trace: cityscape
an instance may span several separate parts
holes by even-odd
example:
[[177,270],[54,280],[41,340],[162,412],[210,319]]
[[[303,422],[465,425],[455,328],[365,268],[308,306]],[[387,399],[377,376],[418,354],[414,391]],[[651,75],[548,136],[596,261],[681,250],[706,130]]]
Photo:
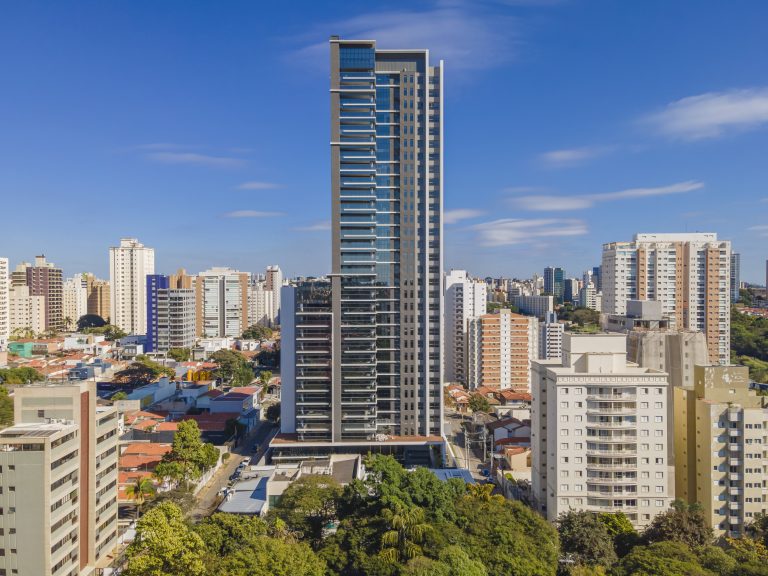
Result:
[[[158,142],[122,148],[114,157],[144,156],[151,164],[202,169],[179,189],[161,176],[148,197],[91,193],[69,221],[73,192],[48,199],[30,192],[60,170],[41,161],[38,174],[14,170],[13,154],[0,161],[5,235],[0,243],[0,576],[492,576],[768,576],[768,255],[764,153],[768,89],[731,87],[761,80],[751,63],[730,67],[731,52],[708,67],[730,83],[711,82],[698,96],[668,98],[668,107],[639,123],[669,134],[666,144],[620,142],[596,125],[594,136],[616,143],[534,153],[543,185],[506,185],[501,205],[488,205],[486,174],[467,176],[474,169],[508,174],[516,165],[478,164],[473,147],[497,147],[516,135],[483,122],[501,112],[510,85],[499,78],[497,102],[486,101],[479,75],[501,76],[548,64],[531,44],[592,18],[597,3],[616,26],[631,18],[687,20],[696,7],[711,27],[733,15],[743,33],[729,32],[722,45],[768,47],[761,25],[768,12],[760,2],[733,8],[681,1],[664,8],[575,0],[517,0],[473,3],[461,1],[408,6],[330,7],[307,5],[306,21],[316,25],[297,51],[276,40],[282,8],[198,6],[127,7],[104,45],[128,50],[125,37],[145,31],[150,45],[179,18],[171,44],[215,43],[202,70],[233,67],[218,55],[223,43],[258,70],[263,55],[244,54],[241,25],[263,30],[282,66],[317,66],[273,77],[273,61],[259,73],[259,87],[292,92],[274,115],[323,103],[320,134],[291,150],[287,139],[266,147],[259,177],[216,192],[204,170],[255,170],[256,146],[211,153],[198,146]],[[598,189],[578,173],[603,158],[607,189],[628,160],[650,154],[646,181],[676,183],[624,187],[615,192],[558,192],[574,172],[574,190]],[[8,9],[12,44],[33,16],[62,16],[61,7],[43,2]],[[671,146],[710,146],[722,136],[723,148],[670,169]],[[119,18],[122,11],[110,3],[82,8],[83,23]],[[549,41],[594,63],[593,44]],[[312,181],[303,197],[269,174],[269,164],[288,181]],[[7,135],[34,150],[33,139],[14,120]],[[685,63],[690,48],[680,43],[661,53]],[[93,76],[80,89],[110,91],[109,74],[102,70],[103,89]],[[72,49],[93,64],[103,56],[66,44],[61,63]],[[290,128],[274,118],[252,129]],[[291,90],[294,72],[309,88]],[[175,84],[188,82],[181,59]],[[518,26],[539,30],[523,41]],[[231,92],[227,81],[204,90]],[[19,103],[22,116],[40,103]],[[73,73],[82,63],[60,64]]]

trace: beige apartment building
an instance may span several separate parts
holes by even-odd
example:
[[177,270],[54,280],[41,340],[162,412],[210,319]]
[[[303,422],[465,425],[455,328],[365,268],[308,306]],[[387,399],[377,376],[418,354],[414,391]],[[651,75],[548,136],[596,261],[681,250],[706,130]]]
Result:
[[0,556],[0,575],[4,569],[7,574],[55,576],[82,576],[91,574],[98,560],[113,550],[117,543],[117,447],[118,417],[115,408],[98,406],[94,382],[62,385],[34,385],[16,388],[14,399],[16,424],[0,433],[0,484],[3,488],[0,498],[2,533],[0,539],[5,554]]
[[535,317],[516,314],[507,309],[500,309],[494,313],[482,315],[469,321],[468,347],[468,384],[471,390],[483,386],[500,389],[513,388],[530,390],[531,382],[531,361],[538,358],[538,322]]
[[533,362],[532,407],[531,411],[532,491],[534,506],[551,521],[570,509],[600,512],[624,512],[635,527],[640,528],[649,524],[654,516],[668,509],[674,498],[675,474],[670,455],[672,429],[668,414],[668,377],[666,373],[648,368],[642,368],[626,360],[626,336],[619,334],[582,335],[565,333],[562,360],[541,360]]
[[110,285],[109,281],[97,279],[94,275],[89,273],[85,275],[87,299],[87,313],[97,315],[106,320],[110,320]]
[[765,451],[768,440],[768,411],[765,400],[749,389],[749,375],[747,366],[695,366],[693,386],[675,389],[675,426],[674,435],[677,497],[702,506],[709,525],[717,536],[739,537],[743,535],[745,525],[750,523],[756,516],[767,511],[764,499],[765,481]]
[[706,335],[710,363],[728,364],[730,360],[730,272],[731,246],[729,241],[718,240],[716,233],[681,233],[677,234],[637,234],[632,242],[615,242],[603,245],[602,268],[602,313],[622,315],[627,313],[627,300],[653,300],[661,302],[663,314],[671,319],[671,327],[679,330],[700,331]]

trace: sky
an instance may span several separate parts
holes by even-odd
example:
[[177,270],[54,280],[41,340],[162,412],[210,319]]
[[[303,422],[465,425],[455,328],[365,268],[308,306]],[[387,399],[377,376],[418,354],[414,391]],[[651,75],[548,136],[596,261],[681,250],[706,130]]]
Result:
[[287,276],[324,274],[330,270],[329,35],[376,39],[380,48],[429,48],[431,58],[445,59],[445,268],[463,268],[478,276],[528,277],[548,265],[562,266],[571,277],[599,263],[602,243],[630,239],[637,232],[716,232],[742,254],[742,279],[763,284],[768,246],[768,2],[696,0],[474,0],[327,2],[188,1],[7,1],[0,8],[0,256],[9,256],[12,265],[43,253],[69,275],[84,271],[108,275],[108,248],[131,236],[156,249],[156,271],[167,274],[182,266],[193,274],[212,266],[230,266],[253,272],[278,263]]

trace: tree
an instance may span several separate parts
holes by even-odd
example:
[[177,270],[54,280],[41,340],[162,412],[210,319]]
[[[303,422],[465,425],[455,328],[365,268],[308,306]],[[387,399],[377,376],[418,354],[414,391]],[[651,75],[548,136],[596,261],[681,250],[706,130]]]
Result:
[[99,328],[103,327],[108,324],[101,316],[94,314],[87,314],[80,317],[77,321],[76,326],[78,331],[81,332],[85,329],[92,328]]
[[275,423],[279,421],[281,412],[281,405],[278,401],[277,403],[271,404],[266,408],[265,415],[266,419],[271,422]]
[[275,515],[284,520],[290,529],[303,533],[305,537],[317,544],[322,538],[324,527],[337,519],[337,500],[341,497],[342,490],[339,484],[332,476],[311,474],[300,477],[287,488],[274,508]]
[[398,561],[405,562],[422,554],[422,549],[420,545],[424,542],[427,532],[431,527],[425,520],[424,510],[418,507],[411,507],[399,506],[394,510],[385,510],[383,516],[389,528],[383,535],[381,541],[381,550],[380,555],[384,558],[393,563]]
[[259,378],[263,385],[267,386],[269,383],[273,375],[272,371],[266,370],[265,370],[260,373]]
[[96,334],[103,335],[106,340],[113,341],[118,340],[127,336],[127,333],[119,327],[109,324],[103,324],[105,325],[94,327],[85,327],[79,331],[85,334]]
[[[173,489],[157,493],[153,499],[149,503],[150,506],[160,505],[165,502],[171,503],[175,505],[181,510],[184,515],[188,515],[193,510],[197,504],[197,500],[192,492],[181,487],[177,487]],[[157,478],[157,469],[154,474]]]
[[692,548],[704,546],[710,543],[713,538],[712,529],[707,526],[706,520],[701,508],[698,504],[687,504],[681,500],[675,500],[671,509],[661,514],[656,515],[642,534],[642,541],[648,544],[665,541],[680,542]]
[[612,569],[611,576],[714,576],[716,575],[701,566],[696,556],[687,545],[679,541],[664,541],[654,543],[647,546],[637,546]]
[[118,401],[126,399],[128,396],[126,392],[122,390],[120,390],[111,396],[110,400],[114,402],[114,401]]
[[11,426],[14,422],[14,404],[13,399],[11,399],[5,386],[0,386],[0,427]]
[[141,509],[146,500],[152,497],[156,491],[154,485],[148,477],[137,477],[132,484],[128,485],[125,490],[126,496],[134,501],[136,505],[136,519],[138,520],[141,514]]
[[172,348],[167,351],[167,356],[179,362],[184,362],[188,361],[191,357],[191,350],[188,348]]
[[63,318],[63,322],[65,330],[71,330],[73,323],[74,322],[72,318],[68,316],[67,316]]
[[164,502],[148,511],[137,523],[136,537],[127,550],[128,561],[122,575],[127,576],[204,576],[206,572],[204,562],[205,546],[200,536],[189,528],[185,522],[181,510],[172,503]]
[[616,553],[620,558],[627,554],[639,541],[639,535],[627,517],[623,512],[618,512],[614,513],[598,513],[599,521],[604,524],[610,536],[612,537]]
[[174,368],[166,367],[150,359],[144,355],[138,355],[130,366],[116,373],[113,379],[113,382],[124,384],[144,384],[154,382],[164,375],[172,379],[176,374]]
[[204,472],[216,465],[219,455],[218,450],[211,444],[202,442],[199,428],[195,420],[187,420],[179,423],[174,438],[171,451],[166,453],[156,468],[155,473],[160,478],[173,480],[178,482],[183,481],[188,486],[189,482],[200,478]]
[[481,394],[476,393],[471,396],[468,404],[470,409],[474,412],[483,412],[487,413],[490,412],[491,408],[490,404],[487,398]]
[[242,338],[250,340],[268,340],[272,338],[273,332],[269,327],[263,326],[257,324],[249,327],[242,333]]
[[45,376],[33,368],[27,367],[19,367],[13,368],[0,369],[0,382],[6,385],[21,385],[45,380]]
[[445,548],[439,553],[439,560],[444,564],[448,566],[448,576],[488,576],[488,571],[480,561],[471,559],[467,553],[459,546],[452,545]]
[[563,513],[559,516],[556,523],[561,545],[561,554],[568,560],[576,564],[591,566],[599,565],[609,567],[618,559],[614,549],[613,539],[606,526],[594,512],[572,510]]
[[210,358],[211,361],[217,364],[217,374],[226,382],[231,382],[231,386],[248,386],[253,380],[254,376],[253,369],[250,364],[242,354],[232,350],[220,350],[213,353]]
[[221,564],[213,574],[225,576],[323,576],[327,573],[325,563],[317,557],[307,544],[288,542],[279,539],[261,536],[252,543],[223,558]]
[[203,540],[209,552],[214,556],[221,557],[228,555],[245,546],[254,543],[257,538],[267,534],[267,525],[261,518],[222,513],[216,513],[211,516],[205,518],[193,528]]

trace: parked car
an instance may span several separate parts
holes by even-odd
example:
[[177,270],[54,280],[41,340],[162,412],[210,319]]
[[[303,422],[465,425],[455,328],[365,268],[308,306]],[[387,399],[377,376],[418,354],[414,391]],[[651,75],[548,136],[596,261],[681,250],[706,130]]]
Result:
[[490,476],[490,470],[486,468],[481,470],[481,475],[486,478]]

